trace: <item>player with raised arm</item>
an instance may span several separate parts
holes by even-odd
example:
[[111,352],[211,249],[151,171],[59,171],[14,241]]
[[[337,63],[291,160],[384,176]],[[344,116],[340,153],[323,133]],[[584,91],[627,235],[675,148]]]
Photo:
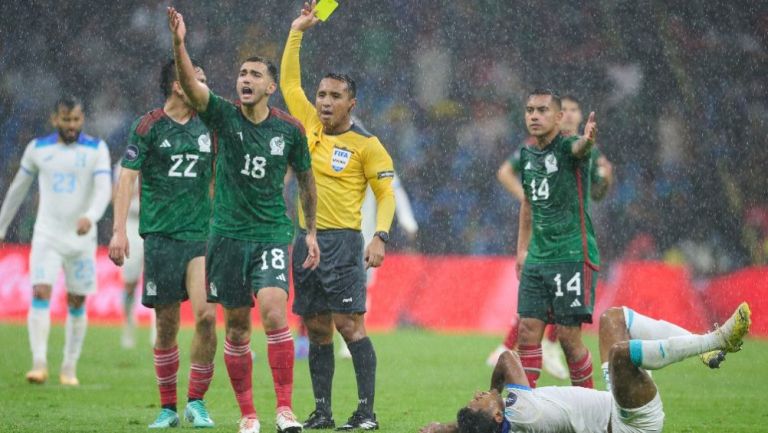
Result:
[[[339,430],[363,429],[372,430],[379,427],[374,410],[376,367],[376,353],[365,328],[366,294],[365,267],[379,267],[384,258],[389,229],[394,215],[395,201],[392,186],[394,171],[392,160],[384,147],[377,138],[353,122],[351,113],[356,103],[356,84],[348,75],[329,73],[321,81],[315,95],[315,104],[309,101],[302,88],[299,54],[304,33],[319,22],[314,2],[305,5],[297,18],[292,22],[282,61],[281,89],[288,108],[306,127],[312,159],[312,166],[318,185],[317,238],[324,253],[324,259],[317,270],[302,269],[297,266],[308,254],[301,241],[308,226],[307,215],[298,215],[302,230],[294,246],[294,281],[296,290],[293,311],[301,316],[308,330],[310,342],[309,365],[316,408],[304,423],[305,428],[335,428],[331,407],[331,393],[334,370],[333,329],[340,332],[351,353],[357,383],[358,407],[345,424],[339,426]],[[364,248],[361,232],[361,210],[367,184],[376,196],[377,212],[376,231],[372,241]]]
[[[214,149],[209,131],[195,111],[176,77],[174,60],[170,60],[163,65],[160,77],[160,87],[166,99],[164,105],[138,118],[132,125],[128,144],[122,162],[115,200],[113,235],[110,245],[110,257],[116,265],[123,266],[136,245],[129,243],[126,224],[136,181],[141,175],[141,198],[139,232],[144,239],[145,269],[142,304],[155,310],[157,335],[154,347],[154,362],[161,403],[161,412],[149,428],[177,427],[179,423],[177,412],[177,375],[179,364],[177,337],[180,321],[180,303],[190,299],[195,320],[195,331],[191,345],[188,399],[184,414],[186,420],[196,427],[214,427],[203,399],[213,376],[214,368],[213,361],[216,349],[216,306],[206,302],[205,279],[205,255],[211,209],[210,184],[213,174]],[[205,83],[206,77],[198,62],[192,76],[201,83]]]
[[[613,173],[612,166],[605,156],[601,154],[597,147],[593,147],[590,163],[591,198],[596,201],[603,200],[613,183]],[[542,340],[542,369],[559,379],[565,379],[569,377],[569,369],[562,363],[560,347],[556,344],[557,339],[556,326],[550,325],[547,328],[546,338]],[[520,177],[522,170],[520,163],[521,150],[519,148],[502,164],[497,173],[497,179],[512,196],[521,202],[525,199],[523,187]],[[561,98],[563,116],[560,126],[560,134],[566,137],[577,135],[583,119],[580,103],[574,96],[566,95]],[[502,344],[497,347],[488,357],[487,364],[491,366],[495,365],[499,355],[507,350],[514,350],[517,345],[519,319],[516,315]]]
[[307,232],[302,245],[308,253],[300,268],[315,269],[320,259],[315,233],[316,191],[304,129],[297,119],[268,105],[270,96],[277,90],[277,69],[269,60],[259,57],[247,58],[240,67],[236,85],[239,102],[234,104],[211,92],[208,87],[194,79],[194,69],[184,43],[186,29],[182,15],[169,7],[168,15],[179,79],[186,94],[204,122],[219,139],[216,166],[214,209],[207,255],[208,301],[222,304],[225,312],[226,339],[224,357],[232,386],[241,412],[240,433],[257,433],[261,429],[252,398],[252,361],[250,348],[251,322],[250,316],[256,295],[267,340],[268,358],[273,377],[277,408],[276,425],[279,432],[298,432],[303,429],[292,412],[294,349],[293,338],[287,324],[287,313],[289,266],[288,247],[293,237],[293,226],[287,215],[283,193],[286,171],[290,165],[298,181],[301,206],[306,216]]
[[599,391],[576,386],[531,388],[519,356],[513,352],[506,352],[500,357],[492,375],[490,391],[476,393],[471,401],[457,413],[457,423],[432,423],[422,428],[419,433],[493,433],[524,432],[557,433],[657,433],[662,431],[665,417],[662,402],[655,383],[646,370],[660,369],[694,356],[714,351],[735,352],[740,350],[750,325],[750,309],[746,303],[742,303],[724,325],[707,334],[697,335],[666,321],[652,319],[625,307],[608,309],[601,317],[599,336],[601,356],[610,366],[611,391]]
[[106,142],[82,133],[85,116],[82,102],[71,95],[57,99],[51,121],[58,132],[31,141],[26,148],[21,161],[19,170],[10,186],[0,209],[0,243],[5,237],[7,229],[35,178],[38,177],[40,197],[29,259],[33,293],[31,306],[28,313],[28,327],[33,367],[25,377],[31,383],[43,383],[48,379],[47,352],[50,325],[50,303],[52,288],[63,266],[65,276],[68,310],[65,328],[64,358],[60,370],[60,382],[64,385],[78,385],[76,366],[81,353],[87,327],[86,296],[96,292],[95,258],[97,243],[96,224],[102,216],[111,199],[111,166],[109,153]]

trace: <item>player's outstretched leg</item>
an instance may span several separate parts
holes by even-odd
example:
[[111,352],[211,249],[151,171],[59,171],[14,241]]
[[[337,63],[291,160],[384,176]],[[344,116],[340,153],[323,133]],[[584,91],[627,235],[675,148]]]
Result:
[[26,375],[27,382],[39,384],[46,382],[48,377],[47,362],[47,344],[50,331],[50,302],[49,298],[51,289],[50,286],[43,286],[44,290],[40,290],[40,286],[35,286],[32,302],[27,316],[30,346],[32,353],[33,365],[31,370]]
[[65,325],[65,341],[62,366],[60,372],[60,381],[61,385],[74,386],[80,385],[76,375],[76,367],[82,350],[87,328],[87,317],[85,303],[85,296],[68,294],[68,313]]
[[747,333],[751,322],[750,317],[751,312],[747,303],[742,303],[736,310],[729,320],[720,327],[704,335],[688,335],[672,337],[665,340],[630,340],[629,345],[631,361],[634,365],[650,370],[659,369],[692,356],[698,355],[715,350],[723,350],[727,352],[735,352],[741,349],[743,338]]

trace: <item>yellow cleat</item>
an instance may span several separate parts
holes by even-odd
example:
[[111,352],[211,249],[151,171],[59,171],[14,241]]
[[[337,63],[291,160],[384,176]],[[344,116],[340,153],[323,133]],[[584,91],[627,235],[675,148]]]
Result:
[[48,378],[48,372],[46,368],[42,368],[38,369],[34,369],[30,371],[26,374],[26,379],[29,383],[38,384],[42,384],[46,382]]
[[725,360],[725,352],[720,350],[715,350],[699,355],[700,358],[703,364],[712,369],[719,368],[721,363]]
[[79,386],[79,381],[76,376],[69,376],[64,374],[60,374],[60,383],[65,386]]
[[724,352],[736,352],[740,350],[743,343],[744,336],[748,333],[751,322],[750,318],[751,313],[748,303],[742,302],[733,314],[723,326],[717,329],[724,341]]

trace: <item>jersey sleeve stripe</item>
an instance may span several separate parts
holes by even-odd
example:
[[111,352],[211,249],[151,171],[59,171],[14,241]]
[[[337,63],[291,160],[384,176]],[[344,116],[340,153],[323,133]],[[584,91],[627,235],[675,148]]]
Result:
[[33,171],[23,166],[20,166],[21,171],[27,174],[28,175],[33,176],[36,174]]
[[586,224],[585,219],[584,198],[582,180],[581,174],[577,166],[574,170],[577,183],[577,188],[579,207],[579,213],[581,232],[583,254],[584,262],[592,269],[599,272],[599,267],[592,263],[589,257]]
[[272,114],[278,118],[287,122],[293,125],[299,129],[302,135],[306,134],[304,127],[298,119],[283,111],[276,108],[272,108]]
[[97,170],[93,172],[93,176],[95,176],[101,174],[110,174],[111,176],[111,171],[109,170],[103,169],[105,170]]
[[147,134],[151,128],[159,119],[163,117],[164,113],[162,109],[159,108],[151,111],[142,117],[139,123],[136,128],[136,134],[143,136]]

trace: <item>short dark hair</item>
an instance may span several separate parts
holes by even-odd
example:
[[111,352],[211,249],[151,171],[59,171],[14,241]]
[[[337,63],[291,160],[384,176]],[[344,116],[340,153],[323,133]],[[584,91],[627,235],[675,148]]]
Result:
[[244,60],[243,63],[248,62],[256,62],[264,64],[267,68],[268,72],[272,78],[277,84],[278,80],[278,70],[276,66],[272,61],[267,58],[260,56],[251,56]]
[[468,407],[464,407],[457,412],[457,422],[460,433],[496,433],[500,431],[501,424],[497,423],[490,414],[480,411],[471,409]]
[[56,102],[53,108],[55,113],[59,111],[59,109],[63,107],[68,111],[70,111],[79,105],[82,109],[84,106],[82,100],[76,96],[70,94],[66,94],[59,97]]
[[356,97],[356,84],[354,80],[350,76],[346,74],[340,73],[329,72],[322,78],[328,78],[343,82],[347,84],[348,91],[351,99]]
[[537,88],[529,93],[528,98],[535,96],[551,96],[553,103],[554,101],[559,110],[562,109],[561,98],[557,92],[551,89],[547,88]]
[[[171,95],[173,87],[173,82],[177,80],[176,68],[175,63],[175,59],[171,58],[164,64],[161,70],[160,80],[159,84],[163,96],[167,98]],[[204,69],[196,59],[191,59],[193,66]]]
[[562,103],[564,101],[569,101],[576,104],[580,109],[581,107],[581,101],[576,97],[571,94],[566,94],[560,98]]

